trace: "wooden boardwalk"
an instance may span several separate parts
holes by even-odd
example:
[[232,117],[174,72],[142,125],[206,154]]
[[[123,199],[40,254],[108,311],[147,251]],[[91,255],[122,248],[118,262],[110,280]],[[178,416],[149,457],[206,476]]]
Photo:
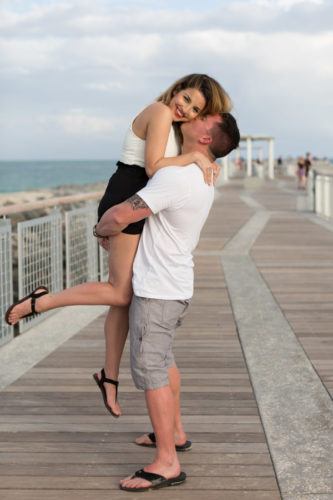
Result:
[[[175,352],[182,376],[182,408],[184,424],[194,449],[179,456],[184,469],[189,479],[180,487],[145,493],[125,493],[118,489],[118,480],[150,462],[153,451],[138,447],[133,442],[136,436],[151,430],[142,393],[133,388],[129,370],[128,346],[123,358],[120,377],[120,400],[124,416],[116,420],[107,414],[91,374],[102,366],[104,353],[103,316],[94,321],[0,393],[0,499],[5,500],[96,500],[128,498],[167,498],[199,500],[275,500],[281,497],[269,451],[239,339],[219,254],[226,244],[253,215],[253,210],[239,196],[243,191],[241,180],[236,180],[222,188],[202,235],[196,256],[195,294],[189,314],[177,333]],[[250,196],[274,213],[252,248],[251,255],[327,389],[332,390],[333,263],[332,258],[333,233],[315,224],[296,211],[297,191],[279,189],[275,181]]]

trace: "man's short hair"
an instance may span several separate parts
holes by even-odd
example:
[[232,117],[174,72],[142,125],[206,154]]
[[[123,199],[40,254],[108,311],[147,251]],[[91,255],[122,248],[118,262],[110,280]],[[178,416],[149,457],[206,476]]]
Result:
[[222,122],[217,122],[211,131],[212,141],[209,147],[210,150],[215,159],[223,157],[230,153],[232,150],[238,147],[240,139],[240,135],[236,120],[230,113],[221,113]]

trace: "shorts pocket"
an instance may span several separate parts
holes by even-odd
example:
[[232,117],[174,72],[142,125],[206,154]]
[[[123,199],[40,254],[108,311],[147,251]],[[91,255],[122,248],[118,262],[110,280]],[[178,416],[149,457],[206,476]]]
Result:
[[168,328],[173,329],[177,328],[181,324],[184,317],[187,311],[189,305],[189,301],[179,300],[164,301],[163,316],[163,322],[164,326]]

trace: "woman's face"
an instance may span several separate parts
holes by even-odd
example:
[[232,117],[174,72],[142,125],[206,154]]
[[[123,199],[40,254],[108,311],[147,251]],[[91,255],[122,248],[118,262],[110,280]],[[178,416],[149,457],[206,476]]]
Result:
[[187,88],[174,94],[174,95],[170,102],[169,107],[171,108],[173,116],[173,121],[178,122],[186,122],[192,119],[197,117],[204,108],[206,104],[206,100],[202,93],[198,90],[194,88]]

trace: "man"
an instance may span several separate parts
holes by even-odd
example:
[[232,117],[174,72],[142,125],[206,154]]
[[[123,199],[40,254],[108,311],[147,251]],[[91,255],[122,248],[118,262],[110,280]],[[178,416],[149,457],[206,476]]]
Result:
[[308,183],[309,172],[311,168],[312,164],[312,162],[311,153],[307,152],[306,155],[304,163],[305,167],[305,183],[306,187]]
[[[96,232],[103,237],[117,234],[130,223],[147,218],[136,256],[133,269],[133,296],[130,313],[131,366],[133,380],[137,388],[144,390],[149,414],[154,431],[154,435],[145,435],[137,440],[137,444],[152,446],[152,436],[156,443],[156,456],[151,464],[120,482],[120,488],[129,491],[142,491],[180,484],[185,480],[186,474],[181,471],[175,448],[182,451],[191,447],[181,424],[180,403],[180,376],[172,352],[172,341],[175,330],[184,316],[193,293],[193,266],[192,253],[198,242],[201,230],[207,217],[213,201],[213,187],[205,184],[200,169],[193,164],[186,167],[166,167],[159,170],[143,189],[129,199],[106,212],[96,227]],[[198,150],[213,161],[227,154],[238,145],[240,136],[235,119],[229,113],[195,119],[182,125],[183,143],[183,154]]]

